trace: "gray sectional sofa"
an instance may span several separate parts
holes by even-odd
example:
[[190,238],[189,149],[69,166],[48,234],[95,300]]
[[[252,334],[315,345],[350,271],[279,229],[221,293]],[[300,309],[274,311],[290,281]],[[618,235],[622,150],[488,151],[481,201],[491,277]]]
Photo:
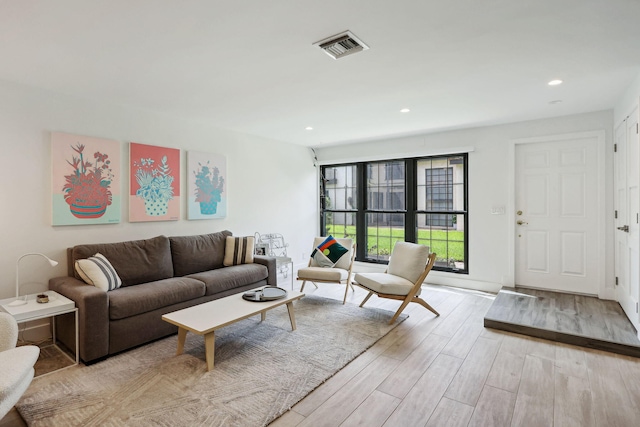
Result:
[[[223,267],[226,237],[233,233],[226,231],[203,235],[170,237],[160,236],[148,239],[115,243],[79,245],[68,249],[68,276],[50,279],[49,288],[74,301],[78,309],[80,358],[86,363],[95,361],[125,350],[177,332],[177,327],[161,320],[161,315],[174,311],[265,285],[277,286],[276,258],[256,256],[253,263]],[[122,280],[121,288],[107,292],[83,282],[74,269],[75,261],[93,256],[98,252],[105,256],[111,263]],[[71,314],[57,317],[56,322],[57,338],[70,349],[75,349],[75,327],[74,318]]]

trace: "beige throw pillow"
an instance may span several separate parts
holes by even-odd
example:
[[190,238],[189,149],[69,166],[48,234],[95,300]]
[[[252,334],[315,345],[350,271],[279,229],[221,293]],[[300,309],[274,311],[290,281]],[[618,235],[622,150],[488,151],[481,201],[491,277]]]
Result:
[[253,263],[254,245],[254,237],[250,236],[242,237],[227,236],[226,239],[225,254],[223,262],[224,266],[229,266],[249,263]]
[[118,288],[123,284],[116,271],[108,260],[101,253],[97,253],[92,257],[75,261],[75,269],[80,276],[87,284],[92,285],[101,289],[104,291],[110,291]]

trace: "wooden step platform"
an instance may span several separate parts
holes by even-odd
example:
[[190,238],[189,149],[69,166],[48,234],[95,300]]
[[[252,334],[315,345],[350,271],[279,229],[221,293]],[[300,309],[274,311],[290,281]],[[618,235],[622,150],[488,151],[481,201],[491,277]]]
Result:
[[521,288],[503,287],[484,317],[484,326],[492,328],[594,349],[603,350],[640,358],[640,343],[637,332],[625,315],[620,305],[614,301],[603,300],[593,297]]

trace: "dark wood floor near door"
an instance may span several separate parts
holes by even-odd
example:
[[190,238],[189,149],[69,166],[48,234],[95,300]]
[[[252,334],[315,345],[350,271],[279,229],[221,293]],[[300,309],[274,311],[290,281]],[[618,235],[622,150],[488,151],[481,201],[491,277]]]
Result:
[[484,318],[484,326],[574,345],[613,352],[630,356],[640,357],[640,342],[636,331],[617,302],[604,300],[592,297],[529,289],[504,287],[498,294]]

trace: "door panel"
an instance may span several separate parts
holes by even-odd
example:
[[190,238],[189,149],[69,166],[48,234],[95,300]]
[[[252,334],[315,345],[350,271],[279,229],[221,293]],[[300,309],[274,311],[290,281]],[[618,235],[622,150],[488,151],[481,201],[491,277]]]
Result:
[[640,277],[640,226],[639,222],[640,206],[640,143],[638,133],[638,113],[636,109],[616,130],[615,139],[617,150],[614,157],[615,179],[614,185],[615,189],[614,195],[617,214],[615,236],[615,265],[617,282],[616,291],[616,297],[625,312],[636,328],[640,331],[640,318],[638,312],[638,301],[640,297],[639,281]]
[[561,237],[562,245],[560,253],[562,258],[561,263],[561,274],[565,275],[582,276],[582,277],[586,276],[586,235],[582,232],[562,232]]
[[599,238],[598,228],[600,207],[598,189],[598,136],[578,137],[571,139],[560,135],[557,139],[550,138],[545,141],[516,145],[515,191],[516,210],[523,212],[516,216],[515,249],[515,279],[517,285],[536,288],[595,295],[599,293],[600,262],[598,258]]

